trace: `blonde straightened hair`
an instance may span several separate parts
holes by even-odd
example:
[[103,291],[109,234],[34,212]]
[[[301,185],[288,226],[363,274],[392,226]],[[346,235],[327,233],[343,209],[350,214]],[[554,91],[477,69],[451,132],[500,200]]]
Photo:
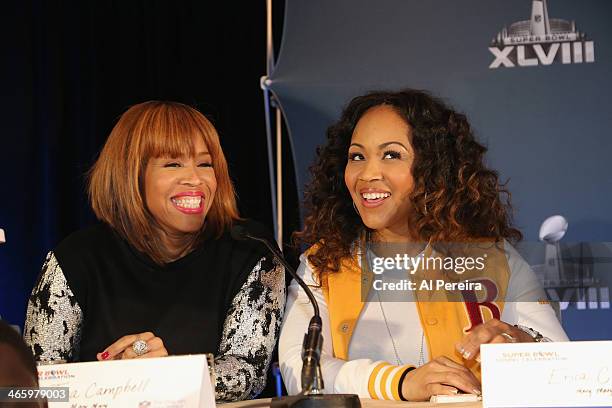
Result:
[[110,134],[96,162],[89,173],[88,194],[92,208],[98,219],[108,224],[136,249],[146,254],[159,265],[171,261],[162,240],[162,230],[147,207],[145,199],[144,175],[149,159],[160,157],[195,156],[194,137],[201,137],[210,153],[217,183],[217,190],[201,231],[194,236],[189,251],[199,244],[205,235],[218,237],[239,218],[236,204],[235,191],[229,175],[227,163],[221,148],[217,132],[213,125],[197,110],[181,103],[162,101],[149,101],[132,106],[122,115]]

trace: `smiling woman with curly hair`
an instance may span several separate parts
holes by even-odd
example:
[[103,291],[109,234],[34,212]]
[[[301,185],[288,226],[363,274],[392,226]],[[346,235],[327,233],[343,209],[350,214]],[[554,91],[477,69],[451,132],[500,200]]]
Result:
[[521,232],[510,225],[511,209],[508,192],[499,181],[497,173],[484,165],[483,158],[487,149],[476,141],[466,117],[448,108],[439,100],[419,91],[406,91],[397,93],[375,92],[355,98],[346,109],[339,122],[329,128],[326,145],[318,150],[318,161],[312,168],[312,181],[306,190],[306,209],[308,213],[304,230],[297,237],[310,246],[324,239],[326,244],[308,258],[317,271],[338,271],[340,259],[349,255],[351,244],[366,227],[353,205],[353,199],[344,179],[351,137],[359,119],[371,108],[382,105],[392,109],[409,123],[411,147],[413,151],[412,173],[413,187],[408,198],[414,210],[407,213],[414,238],[421,241],[450,241],[473,237],[505,238],[515,242],[522,238]]
[[[317,150],[317,162],[312,168],[312,181],[306,188],[306,217],[303,231],[296,235],[299,242],[312,246],[301,258],[299,273],[313,288],[321,306],[325,340],[321,360],[327,392],[356,393],[366,398],[424,400],[435,394],[480,393],[479,345],[486,343],[568,340],[549,303],[533,301],[542,292],[530,268],[510,244],[520,240],[523,236],[511,223],[510,193],[499,180],[498,174],[484,164],[485,147],[476,141],[466,117],[424,91],[404,90],[399,92],[374,92],[354,98],[344,110],[339,121],[328,129],[326,144]],[[486,276],[495,276],[484,301],[477,293],[459,292],[460,301],[424,302],[420,296],[407,293],[404,301],[384,301],[364,267],[376,253],[372,244],[392,246],[407,243],[420,249],[412,256],[426,257],[442,253],[454,243],[494,243],[501,256],[489,251]],[[307,323],[310,311],[304,294],[294,281],[290,288],[285,320],[279,346],[281,369],[290,394],[299,392],[301,331]],[[501,296],[488,298],[493,291]]]

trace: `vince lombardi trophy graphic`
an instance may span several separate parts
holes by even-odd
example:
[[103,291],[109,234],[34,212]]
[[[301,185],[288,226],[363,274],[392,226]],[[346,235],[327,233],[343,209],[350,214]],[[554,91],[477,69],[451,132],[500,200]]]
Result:
[[555,215],[546,219],[542,224],[540,228],[539,235],[540,240],[546,244],[545,252],[544,275],[547,281],[555,281],[559,283],[566,282],[568,277],[565,274],[563,262],[561,258],[561,252],[559,242],[566,233],[568,226],[567,220],[562,215]]

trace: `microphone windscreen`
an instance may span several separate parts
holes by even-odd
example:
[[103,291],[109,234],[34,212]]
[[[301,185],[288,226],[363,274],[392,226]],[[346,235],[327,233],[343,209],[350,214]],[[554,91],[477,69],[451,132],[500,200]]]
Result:
[[243,226],[239,225],[234,225],[231,229],[231,233],[230,231],[231,237],[235,240],[240,241],[244,240],[248,238],[248,233],[246,229]]

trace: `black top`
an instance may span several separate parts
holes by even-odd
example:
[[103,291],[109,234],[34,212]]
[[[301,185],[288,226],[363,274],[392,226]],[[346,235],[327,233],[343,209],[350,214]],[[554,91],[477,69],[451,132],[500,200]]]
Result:
[[[100,224],[71,234],[49,255],[30,299],[24,332],[25,338],[39,359],[54,359],[96,361],[96,355],[124,335],[151,332],[162,339],[169,355],[215,352],[218,358],[232,356],[227,367],[239,368],[247,360],[244,374],[247,384],[249,377],[264,376],[279,329],[284,303],[284,273],[263,245],[250,240],[235,241],[227,231],[219,238],[206,239],[198,248],[182,258],[162,266],[155,264],[147,255],[138,252],[107,225]],[[224,395],[219,396],[223,372],[222,366],[217,379],[217,396],[221,399],[237,399],[255,395],[257,391],[242,384],[235,391],[237,380],[233,378]],[[260,225],[252,222],[242,222],[243,226],[253,235],[271,238]]]
[[156,265],[147,255],[138,252],[109,227],[103,224],[73,234],[67,238],[55,249],[54,253],[83,312],[84,322],[82,329],[79,356],[82,361],[97,360],[95,355],[124,335],[150,331],[162,339],[169,354],[182,354],[214,352],[218,349],[222,328],[231,302],[258,261],[268,253],[264,247],[251,241],[234,241],[227,232],[219,239],[208,239],[198,248],[182,258],[163,266]]

